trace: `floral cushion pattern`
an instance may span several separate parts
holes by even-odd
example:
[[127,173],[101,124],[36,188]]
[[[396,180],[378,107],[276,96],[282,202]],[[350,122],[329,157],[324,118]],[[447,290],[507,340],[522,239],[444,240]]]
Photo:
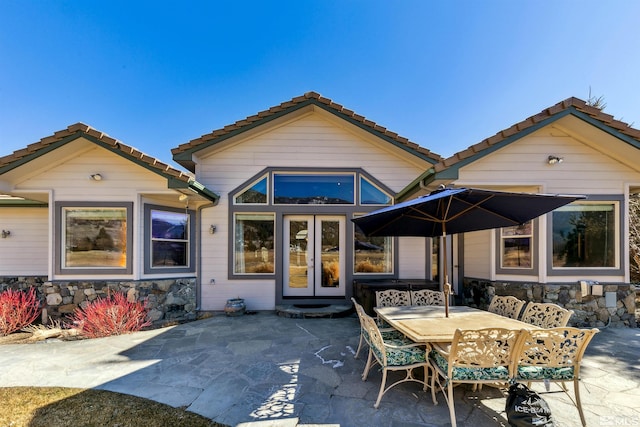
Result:
[[[418,347],[396,348],[390,347],[386,347],[387,365],[390,366],[402,366],[417,363],[424,363],[426,360],[426,353],[423,347]],[[379,352],[380,350],[374,347],[373,349],[378,358],[382,359],[382,356]],[[399,340],[397,345],[406,345],[406,342]],[[392,342],[385,341],[385,344],[392,344]]]
[[517,371],[517,379],[524,380],[541,380],[545,379],[554,380],[572,380],[574,377],[574,366],[562,367],[547,367],[525,366],[518,366]]
[[[388,341],[388,340],[392,340],[405,339],[404,335],[400,332],[396,330],[390,330],[382,331],[381,329],[381,333],[383,340]],[[409,343],[413,343],[410,341],[406,342]]]
[[[452,380],[509,380],[509,371],[507,367],[503,366],[497,366],[499,367],[481,368],[454,367],[452,370]],[[430,352],[430,357],[441,370],[448,373],[448,360],[436,351],[434,350]]]
[[387,322],[379,318],[377,319],[376,319],[378,327],[381,328],[392,328]]
[[[385,343],[389,343],[393,345],[400,346],[405,345],[414,344],[414,342],[407,338],[400,332],[396,330],[389,330],[387,331],[381,331],[381,335]],[[361,330],[367,343],[370,343],[370,337],[368,332],[364,329]]]

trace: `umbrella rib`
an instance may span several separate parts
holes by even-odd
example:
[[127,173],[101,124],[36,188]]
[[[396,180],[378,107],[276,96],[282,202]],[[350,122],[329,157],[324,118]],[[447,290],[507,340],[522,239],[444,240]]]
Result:
[[494,195],[489,195],[484,199],[478,202],[473,204],[469,203],[465,200],[460,199],[456,198],[457,201],[467,204],[468,206],[467,208],[457,213],[451,217],[446,219],[446,221],[450,221],[455,219],[465,214],[471,210],[474,209],[482,210],[483,211],[512,222],[514,226],[521,223],[511,218],[506,216],[486,209],[487,208],[482,207],[482,204],[495,197]]

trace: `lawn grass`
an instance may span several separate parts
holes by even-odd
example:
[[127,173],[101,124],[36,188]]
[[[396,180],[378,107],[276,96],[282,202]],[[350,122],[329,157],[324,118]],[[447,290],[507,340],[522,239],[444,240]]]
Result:
[[130,427],[228,427],[191,412],[138,397],[101,390],[54,387],[9,387],[0,389],[0,426],[22,427],[95,426]]

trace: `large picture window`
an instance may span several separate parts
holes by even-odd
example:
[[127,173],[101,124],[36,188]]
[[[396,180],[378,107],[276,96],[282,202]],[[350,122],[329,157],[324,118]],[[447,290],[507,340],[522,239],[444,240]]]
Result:
[[55,254],[56,262],[56,273],[61,274],[84,274],[88,272],[95,274],[106,274],[131,273],[131,254],[132,226],[131,203],[71,203],[57,202],[56,207],[56,239],[59,244]]
[[275,272],[274,265],[274,247],[275,215],[269,213],[257,214],[235,214],[234,219],[234,274],[272,274]]
[[618,242],[617,238],[619,226],[618,217],[618,202],[593,202],[591,203],[576,203],[557,209],[552,213],[553,229],[553,268],[615,268],[618,264]]

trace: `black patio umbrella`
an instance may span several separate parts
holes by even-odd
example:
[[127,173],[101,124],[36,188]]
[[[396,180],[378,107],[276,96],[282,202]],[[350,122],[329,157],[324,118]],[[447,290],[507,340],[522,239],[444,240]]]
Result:
[[[559,195],[505,192],[468,188],[441,188],[421,197],[380,209],[352,220],[367,236],[409,236],[432,237],[442,236],[444,252],[446,254],[446,235],[488,229],[520,225],[534,218],[577,200],[586,198],[579,195]],[[445,255],[444,265],[445,314],[448,318],[448,305],[451,286],[448,280],[447,265]]]

